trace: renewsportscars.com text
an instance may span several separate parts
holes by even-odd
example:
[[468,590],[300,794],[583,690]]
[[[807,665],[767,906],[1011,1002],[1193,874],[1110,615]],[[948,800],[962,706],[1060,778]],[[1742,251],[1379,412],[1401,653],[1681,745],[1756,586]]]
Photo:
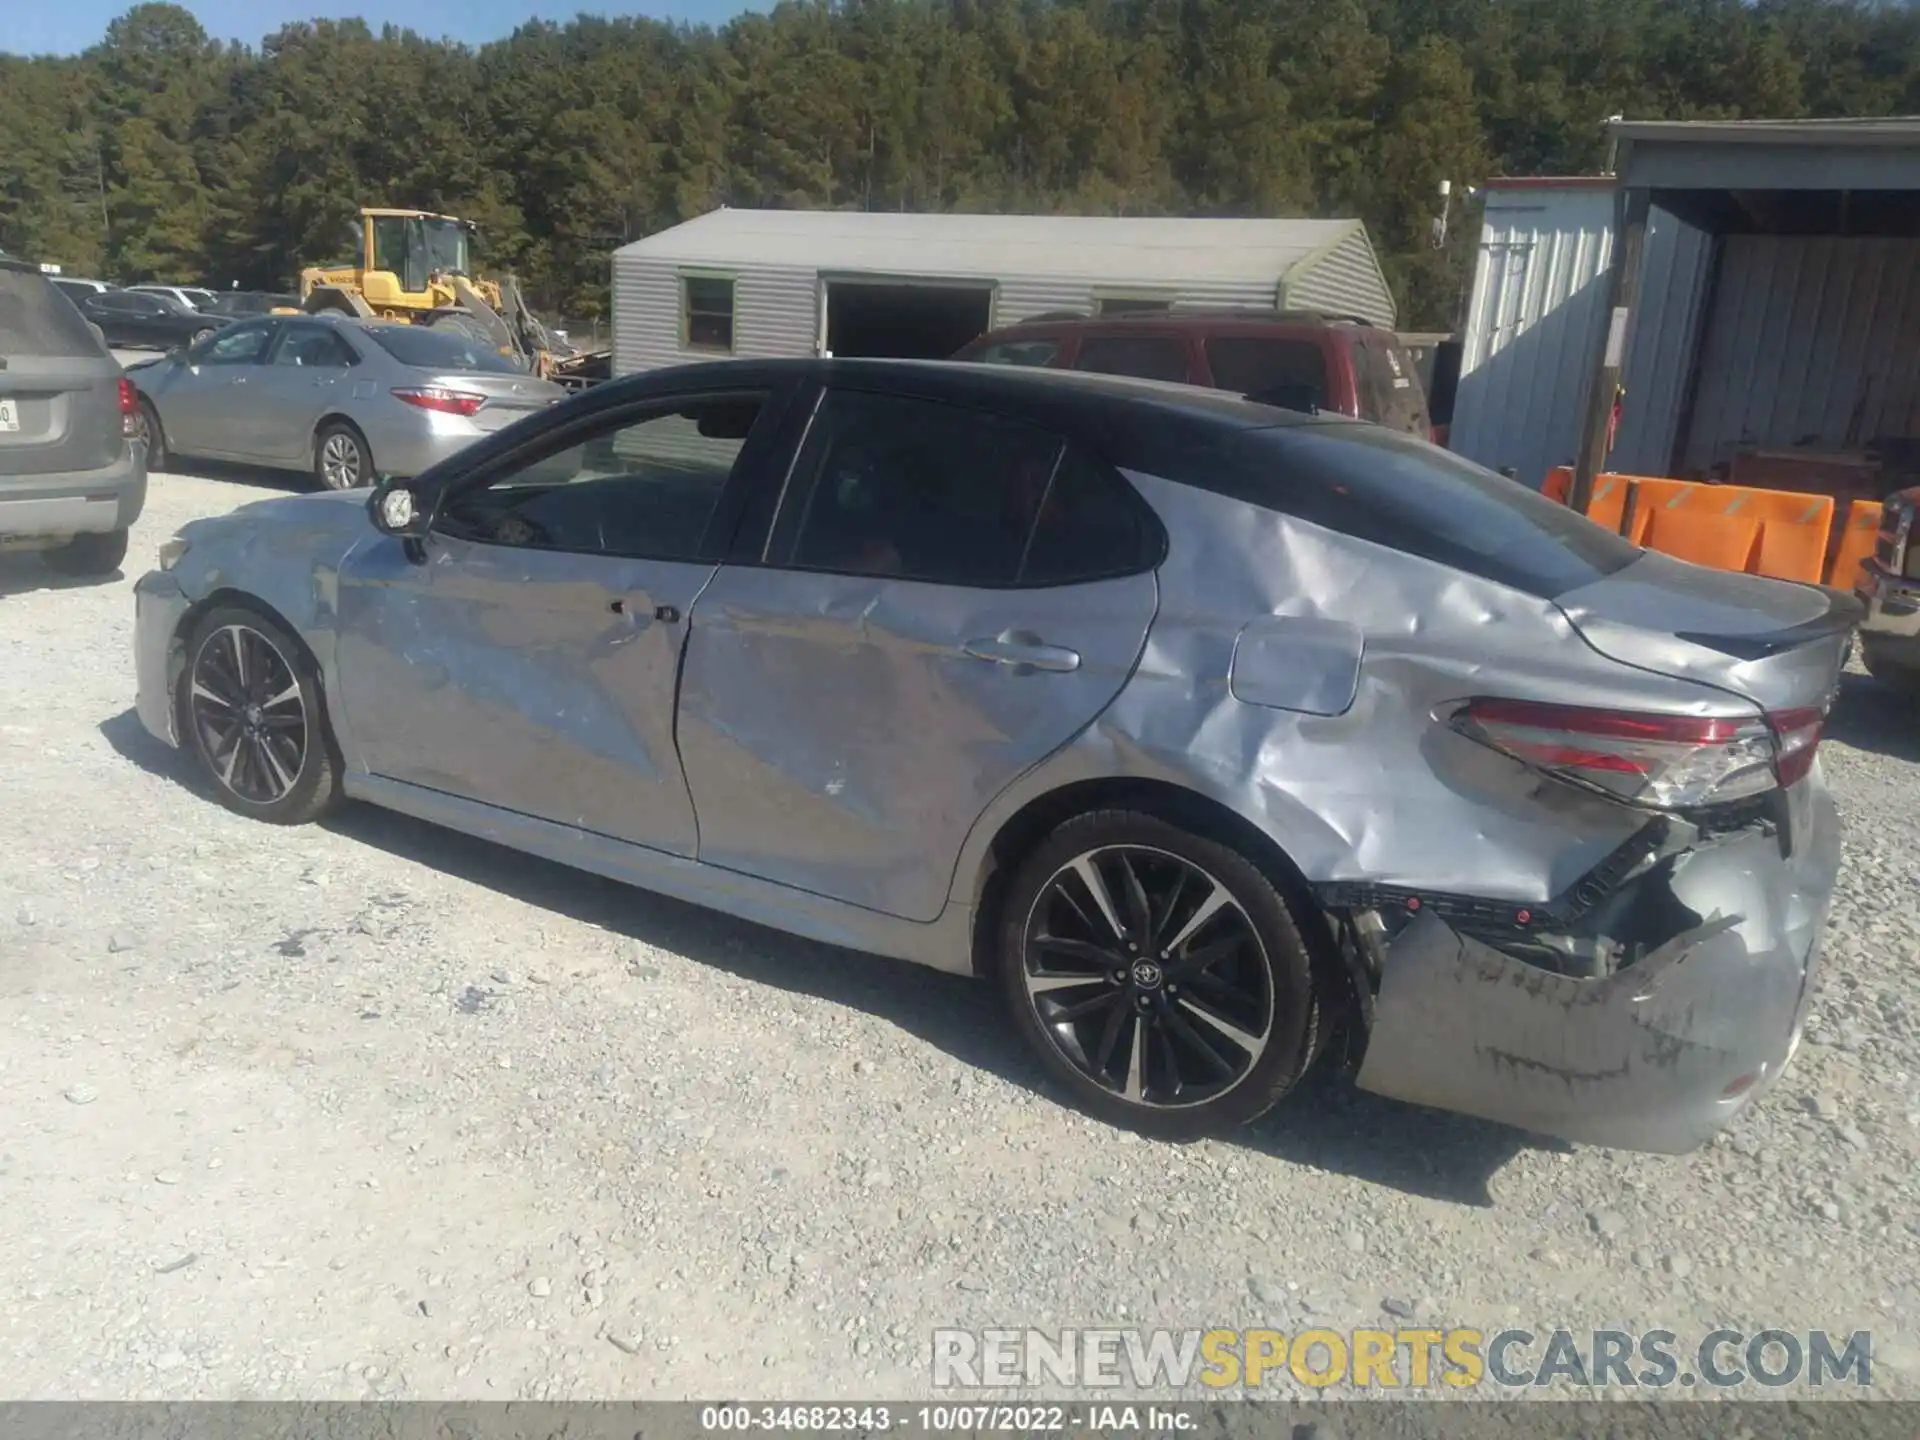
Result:
[[1304,1331],[1292,1334],[1268,1329],[1188,1331],[1105,1329],[1043,1331],[1031,1329],[938,1330],[933,1333],[933,1385],[940,1389],[1036,1387],[1178,1389],[1191,1385],[1253,1389],[1292,1382],[1319,1389],[1344,1384],[1363,1389],[1602,1387],[1610,1385],[1658,1390],[1695,1387],[1775,1389],[1791,1385],[1871,1387],[1871,1333],[1715,1330],[1689,1343],[1672,1331],[1480,1329],[1408,1328]]

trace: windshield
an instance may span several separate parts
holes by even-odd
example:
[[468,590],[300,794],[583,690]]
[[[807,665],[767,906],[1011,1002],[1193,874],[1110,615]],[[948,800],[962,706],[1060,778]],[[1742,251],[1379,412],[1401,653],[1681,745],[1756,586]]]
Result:
[[428,219],[424,224],[429,263],[432,269],[463,274],[470,274],[468,248],[468,229],[461,221]]
[[449,329],[394,325],[374,327],[369,330],[372,339],[402,364],[425,370],[507,374],[523,373],[514,362],[468,336]]

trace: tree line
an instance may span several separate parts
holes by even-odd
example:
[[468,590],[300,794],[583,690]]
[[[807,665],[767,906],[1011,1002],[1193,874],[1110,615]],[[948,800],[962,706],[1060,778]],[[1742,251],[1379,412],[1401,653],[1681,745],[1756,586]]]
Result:
[[1361,216],[1369,225],[1410,329],[1451,327],[1476,226],[1456,223],[1443,250],[1432,244],[1442,178],[1461,191],[1492,174],[1589,173],[1604,163],[1606,116],[1677,119],[1920,113],[1920,9],[1881,0],[787,0],[714,29],[635,18],[534,22],[478,49],[347,19],[286,25],[255,46],[217,43],[177,4],[141,3],[110,23],[100,43],[75,57],[0,56],[0,250],[105,278],[288,289],[303,265],[342,257],[344,229],[362,203],[431,208],[476,220],[485,266],[518,273],[538,306],[583,321],[606,316],[611,249],[717,206],[1279,216]]

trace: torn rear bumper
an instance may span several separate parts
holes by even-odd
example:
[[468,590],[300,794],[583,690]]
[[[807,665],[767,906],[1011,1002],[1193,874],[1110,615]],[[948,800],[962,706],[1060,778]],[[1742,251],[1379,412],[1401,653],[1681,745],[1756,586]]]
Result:
[[1840,856],[1838,813],[1817,771],[1790,794],[1788,836],[1756,829],[1718,838],[1682,854],[1660,881],[1676,904],[1699,918],[1630,965],[1602,978],[1583,979],[1552,973],[1460,932],[1430,912],[1415,920],[1386,947],[1360,1087],[1378,1094],[1494,1120],[1560,1138],[1640,1151],[1683,1154],[1703,1144],[1774,1083],[1795,1050],[1808,1007]]

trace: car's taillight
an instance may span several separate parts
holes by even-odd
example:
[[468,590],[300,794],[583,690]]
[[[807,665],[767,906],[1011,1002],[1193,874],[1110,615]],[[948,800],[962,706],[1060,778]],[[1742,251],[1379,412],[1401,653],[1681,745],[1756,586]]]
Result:
[[118,379],[118,402],[121,418],[123,438],[137,438],[140,431],[140,421],[137,392],[131,381],[123,376]]
[[1826,713],[1821,709],[1794,709],[1752,719],[1661,715],[1482,697],[1457,708],[1449,718],[1455,729],[1534,768],[1631,803],[1660,809],[1681,810],[1738,800],[1797,783],[1812,769]]
[[484,396],[437,386],[395,388],[391,392],[394,397],[422,409],[468,417],[477,413],[487,402]]

